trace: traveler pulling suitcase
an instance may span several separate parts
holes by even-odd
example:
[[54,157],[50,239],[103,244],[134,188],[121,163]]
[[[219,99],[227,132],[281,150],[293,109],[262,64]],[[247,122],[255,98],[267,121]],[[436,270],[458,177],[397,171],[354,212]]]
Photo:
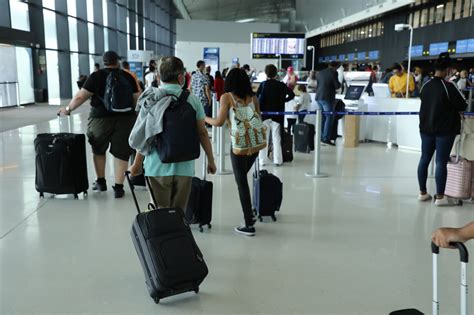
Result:
[[[461,308],[460,315],[468,315],[468,285],[467,281],[468,277],[467,275],[468,253],[467,249],[463,243],[451,243],[452,246],[458,249],[460,254],[461,268],[461,283],[460,288],[461,296],[460,300],[461,304]],[[439,315],[438,283],[438,263],[439,247],[433,243],[431,243],[431,246],[433,258],[433,287],[432,310],[432,315]],[[418,310],[414,309],[407,309],[391,312],[390,315],[423,315],[423,313]]]
[[204,153],[203,164],[203,180],[197,177],[193,177],[191,191],[188,202],[186,212],[186,221],[190,224],[199,224],[199,228],[200,232],[203,232],[203,226],[206,225],[211,229],[213,192],[213,183],[206,180],[207,168],[207,162],[206,156]]
[[314,148],[315,126],[311,124],[303,122],[295,125],[294,128],[294,141],[295,151],[300,152],[306,153],[310,153]]
[[[463,140],[457,142],[456,149],[456,157],[451,159],[447,166],[448,173],[445,192],[446,196],[457,199],[460,205],[463,199],[470,199],[472,196],[472,179],[473,169],[472,162],[465,159],[460,156],[460,150],[463,144]],[[464,125],[464,120],[462,120],[461,129],[461,134],[463,133]]]
[[272,217],[273,221],[277,221],[275,214],[281,207],[283,190],[283,185],[279,178],[265,170],[259,170],[259,162],[258,159],[255,163],[255,171],[253,175],[253,200],[254,212],[262,222],[264,216],[268,216]]
[[[126,171],[126,175],[138,213],[133,223],[131,231],[131,237],[142,266],[145,276],[145,281],[150,295],[157,304],[161,298],[172,296],[190,291],[199,292],[199,286],[208,274],[208,270],[202,254],[196,243],[189,227],[186,223],[182,210],[177,208],[169,208],[155,209],[154,205],[150,203],[147,208],[153,211],[141,212],[138,204],[133,185],[130,179],[130,173]],[[146,181],[155,206],[156,202],[153,192],[150,187],[149,180],[146,176]]]
[[[36,156],[35,159],[36,175],[35,182],[36,190],[40,193],[40,197],[43,198],[45,193],[58,194],[73,194],[75,199],[78,199],[78,194],[83,193],[86,197],[89,186],[87,171],[85,136],[84,134],[74,134],[70,133],[48,133],[38,134],[34,141],[35,152]],[[70,121],[68,116],[68,121],[69,131],[71,130]],[[60,119],[58,116],[58,122],[60,126]]]

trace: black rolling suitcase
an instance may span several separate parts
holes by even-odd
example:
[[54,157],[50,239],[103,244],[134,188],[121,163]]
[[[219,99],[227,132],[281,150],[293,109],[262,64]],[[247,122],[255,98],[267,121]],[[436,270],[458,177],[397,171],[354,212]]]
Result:
[[[177,208],[171,208],[155,209],[154,204],[148,204],[148,212],[141,212],[138,203],[128,171],[126,175],[138,213],[133,223],[131,231],[131,237],[142,266],[145,276],[145,281],[150,295],[157,304],[161,300],[159,299],[191,291],[198,293],[200,285],[207,275],[208,270],[202,254],[195,241],[189,226],[186,222],[182,210]],[[145,179],[155,204],[155,199],[147,178]]]
[[295,151],[300,152],[306,153],[310,153],[314,148],[314,144],[315,128],[313,124],[303,122],[295,125],[294,128],[294,141]]
[[204,153],[203,164],[203,180],[195,176],[192,180],[192,186],[191,191],[188,202],[186,212],[186,219],[189,224],[199,224],[199,228],[200,232],[203,232],[203,226],[207,225],[209,229],[211,229],[212,213],[213,189],[213,183],[206,180],[207,167],[205,154]]
[[[451,246],[457,248],[459,252],[460,256],[461,268],[461,276],[460,293],[461,291],[460,306],[461,307],[460,314],[463,315],[468,315],[468,275],[467,277],[468,268],[469,254],[464,244],[459,242],[455,243],[450,243]],[[431,242],[431,247],[433,258],[433,287],[432,310],[432,315],[439,315],[438,281],[438,263],[439,247],[432,243]],[[425,314],[416,309],[405,309],[391,312],[390,315],[421,315]]]
[[44,197],[44,193],[59,194],[73,194],[75,199],[78,199],[78,194],[83,193],[86,197],[89,186],[87,171],[85,136],[84,134],[63,133],[45,133],[38,134],[34,141],[36,174],[35,181],[36,190],[40,193],[40,197]]
[[284,132],[283,134],[282,145],[283,143],[282,148],[283,162],[292,162],[293,160],[293,137],[290,133],[286,132]]
[[263,221],[263,217],[268,216],[272,217],[273,221],[276,221],[275,212],[280,210],[282,201],[283,185],[279,178],[265,170],[259,170],[259,162],[258,159],[255,163],[255,171],[253,175],[253,204],[254,210],[260,221]]

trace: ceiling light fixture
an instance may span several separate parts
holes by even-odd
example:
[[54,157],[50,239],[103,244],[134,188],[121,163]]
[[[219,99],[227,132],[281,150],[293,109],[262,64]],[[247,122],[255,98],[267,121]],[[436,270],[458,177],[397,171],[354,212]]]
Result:
[[237,23],[248,23],[256,21],[256,19],[254,18],[246,18],[248,19],[242,19],[234,21]]
[[436,8],[439,9],[443,8],[444,6],[444,4],[439,4],[441,5],[437,5]]

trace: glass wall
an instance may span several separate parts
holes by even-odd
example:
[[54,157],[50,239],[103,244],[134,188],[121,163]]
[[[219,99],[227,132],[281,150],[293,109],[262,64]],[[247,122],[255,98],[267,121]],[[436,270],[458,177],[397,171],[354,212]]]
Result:
[[11,21],[11,26],[12,28],[21,30],[26,31],[30,31],[29,20],[29,15],[28,4],[24,3],[19,0],[10,0],[9,3],[10,7]]
[[355,41],[365,39],[376,37],[383,35],[383,30],[384,26],[381,21],[375,21],[359,26],[351,28],[344,29],[340,31],[335,32],[325,36],[321,40],[321,48],[333,46]]
[[407,21],[415,28],[423,27],[435,24],[438,24],[469,17],[474,14],[474,0],[458,0],[436,1],[416,0],[416,2],[410,6],[413,8],[408,16]]

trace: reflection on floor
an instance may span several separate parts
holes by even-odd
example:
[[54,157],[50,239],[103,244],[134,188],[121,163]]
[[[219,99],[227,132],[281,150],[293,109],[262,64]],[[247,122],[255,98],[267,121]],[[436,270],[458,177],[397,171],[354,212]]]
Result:
[[[284,182],[284,201],[276,223],[269,221],[257,224],[257,237],[251,238],[235,235],[231,229],[242,220],[236,187],[232,175],[210,177],[215,184],[213,229],[200,234],[196,229],[195,236],[209,266],[210,274],[203,284],[199,296],[192,293],[162,300],[161,305],[155,305],[147,295],[142,272],[129,236],[130,226],[135,214],[133,202],[128,191],[124,200],[114,200],[111,191],[98,194],[90,193],[88,199],[74,200],[69,197],[39,199],[34,187],[34,149],[32,144],[37,132],[59,131],[57,119],[48,122],[0,133],[0,314],[323,314],[369,314],[378,315],[406,307],[417,307],[428,313],[431,307],[431,260],[429,238],[432,230],[441,225],[460,225],[474,219],[474,205],[466,204],[462,207],[439,209],[428,203],[417,203],[416,166],[420,153],[385,149],[381,144],[364,144],[355,149],[323,147],[322,152],[322,167],[331,177],[322,179],[309,179],[303,174],[312,168],[312,155],[296,154],[293,162],[277,168],[267,167]],[[443,314],[458,313],[458,259],[455,252],[442,252],[440,263],[440,294]],[[85,132],[86,114],[73,115],[73,132]],[[144,206],[147,198],[145,191],[139,191],[139,198]],[[94,179],[92,164],[89,158],[89,178]],[[110,163],[107,168],[109,183],[113,175]],[[198,175],[202,163],[196,162]],[[435,185],[431,179],[431,193]]]

